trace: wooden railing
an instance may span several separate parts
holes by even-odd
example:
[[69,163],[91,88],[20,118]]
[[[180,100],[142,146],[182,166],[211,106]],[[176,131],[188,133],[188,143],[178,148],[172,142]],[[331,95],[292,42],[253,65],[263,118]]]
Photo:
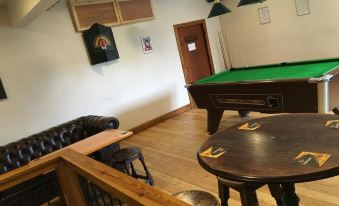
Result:
[[62,190],[65,201],[69,206],[77,205],[78,206],[87,206],[84,194],[80,185],[78,176],[81,176],[99,187],[108,193],[125,203],[131,206],[161,206],[189,206],[189,205],[159,190],[122,173],[112,168],[86,156],[76,152],[70,149],[66,149],[41,158],[33,161],[29,164],[7,173],[0,175],[0,191],[2,191],[45,173],[55,170]]

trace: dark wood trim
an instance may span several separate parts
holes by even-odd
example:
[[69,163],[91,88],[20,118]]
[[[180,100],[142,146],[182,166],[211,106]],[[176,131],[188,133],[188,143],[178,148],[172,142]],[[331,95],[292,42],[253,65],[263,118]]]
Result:
[[213,76],[215,73],[215,69],[212,56],[210,45],[209,38],[207,30],[207,28],[205,20],[203,20],[203,28],[204,30],[207,49],[208,54],[209,58],[210,65],[212,70],[211,72]]
[[337,67],[337,68],[328,73],[327,74],[335,76],[339,74],[339,67]]
[[[285,83],[304,82],[308,82],[309,84],[313,84],[309,82],[310,78],[298,78],[294,79],[282,79],[264,80],[254,80],[242,81],[224,82],[218,82],[204,83],[192,84],[188,86],[187,87],[187,88],[194,87],[201,87],[220,86],[233,86],[251,84],[259,84],[278,83]],[[314,82],[314,85],[316,83],[318,82]]]
[[191,26],[193,25],[205,23],[205,20],[203,19],[199,20],[183,23],[174,25],[174,27],[175,29],[183,27]]
[[161,122],[171,118],[187,111],[191,110],[191,105],[189,104],[175,110],[165,114],[161,116],[146,122],[142,124],[131,129],[128,130],[131,131],[134,133],[137,133],[149,128]]

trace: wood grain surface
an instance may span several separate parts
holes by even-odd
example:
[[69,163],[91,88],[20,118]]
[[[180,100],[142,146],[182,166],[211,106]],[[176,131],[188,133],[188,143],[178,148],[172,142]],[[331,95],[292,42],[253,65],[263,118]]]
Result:
[[[207,140],[202,146],[199,154],[209,148],[223,148],[226,152],[218,158],[211,158],[198,155],[199,161],[204,168],[218,176],[232,180],[259,183],[283,183],[304,182],[322,179],[334,176],[339,174],[339,129],[330,128],[325,126],[328,120],[338,120],[339,116],[328,114],[286,114],[252,120],[247,123],[250,125],[256,124],[261,126],[255,130],[243,130],[238,128],[244,123],[237,124],[229,128],[220,131]],[[294,159],[303,151],[317,153],[331,154],[332,156],[322,167],[302,165],[297,163]]]
[[[134,146],[140,146],[145,157],[146,163],[155,181],[155,187],[172,194],[182,191],[196,189],[210,192],[216,196],[218,196],[217,180],[214,175],[209,173],[202,168],[197,161],[196,154],[201,145],[210,137],[206,129],[206,111],[202,110],[192,110],[167,120],[139,133],[132,136],[125,140],[121,140],[121,147]],[[339,183],[339,177],[332,178],[305,183],[296,184],[296,192],[301,199],[300,206],[339,206],[339,190],[337,186]],[[239,118],[237,112],[225,111],[219,129],[221,130],[241,122],[245,122],[260,117],[272,116],[267,114],[251,113],[247,118]],[[257,193],[260,205],[267,206],[276,206],[275,201],[271,196],[267,186],[258,189]],[[238,192],[231,190],[230,193],[231,198],[229,201],[229,206],[240,206],[240,197]],[[141,172],[141,165],[137,165]]]

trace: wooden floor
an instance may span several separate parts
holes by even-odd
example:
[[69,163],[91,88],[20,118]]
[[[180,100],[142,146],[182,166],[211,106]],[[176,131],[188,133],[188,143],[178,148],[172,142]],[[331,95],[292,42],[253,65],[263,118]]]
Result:
[[[141,147],[147,164],[155,180],[155,187],[171,194],[182,191],[196,189],[201,190],[205,190],[217,195],[217,183],[215,177],[202,169],[199,165],[196,159],[196,153],[199,147],[209,136],[206,130],[206,112],[203,110],[192,110],[158,124],[155,126],[132,136],[121,143],[121,147],[133,146],[137,146]],[[297,193],[301,199],[300,206],[339,206],[339,177],[335,177],[329,179],[296,185]],[[239,118],[236,112],[225,111],[222,121],[219,128],[225,128],[239,122],[268,115],[255,113],[251,113],[249,117],[243,119]],[[257,191],[260,204],[266,206],[276,205],[274,201],[271,197],[266,186]],[[240,205],[240,198],[237,192],[231,190],[231,198],[229,202],[229,206],[236,206]]]

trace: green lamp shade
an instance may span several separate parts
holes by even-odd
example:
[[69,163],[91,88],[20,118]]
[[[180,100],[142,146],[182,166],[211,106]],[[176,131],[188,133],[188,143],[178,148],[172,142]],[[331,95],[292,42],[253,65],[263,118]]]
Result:
[[254,4],[258,3],[262,3],[267,0],[240,0],[240,3],[239,1],[238,7],[246,5]]
[[219,2],[214,4],[210,13],[208,17],[209,18],[217,16],[231,12],[231,10],[230,10],[223,5],[223,4]]

